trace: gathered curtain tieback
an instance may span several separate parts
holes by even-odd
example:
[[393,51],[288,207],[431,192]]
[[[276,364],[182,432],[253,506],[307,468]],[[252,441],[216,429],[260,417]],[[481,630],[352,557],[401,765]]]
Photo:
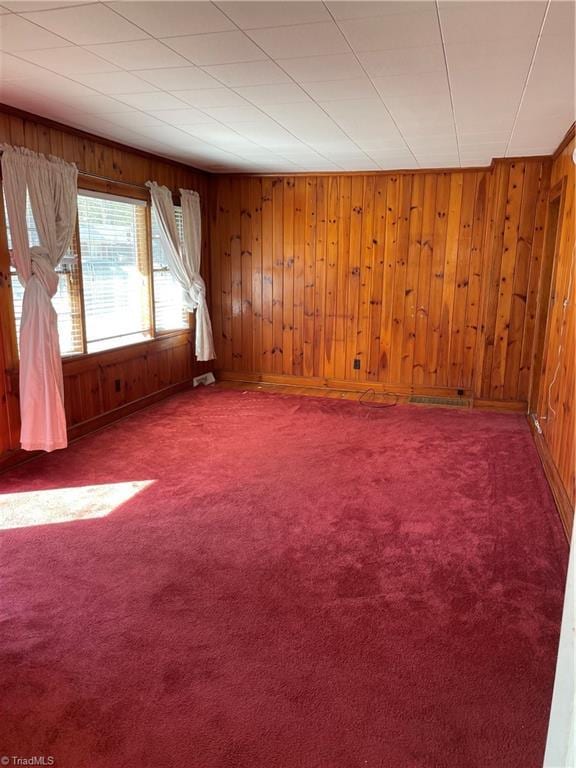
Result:
[[59,278],[51,261],[48,250],[41,246],[35,246],[30,249],[31,269],[31,276],[36,277],[43,286],[50,297],[54,296],[58,288]]
[[193,311],[199,306],[205,303],[206,293],[205,283],[199,273],[194,273],[192,276],[192,283],[189,289],[185,292],[185,296],[188,306]]

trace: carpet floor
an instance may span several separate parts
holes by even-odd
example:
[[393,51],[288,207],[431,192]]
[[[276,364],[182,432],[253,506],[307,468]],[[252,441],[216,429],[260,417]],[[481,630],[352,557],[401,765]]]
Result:
[[212,389],[184,393],[0,477],[1,518],[0,755],[53,756],[56,768],[538,768],[542,762],[552,689],[568,549],[524,416],[518,415],[407,406],[376,410],[348,402],[264,393]]

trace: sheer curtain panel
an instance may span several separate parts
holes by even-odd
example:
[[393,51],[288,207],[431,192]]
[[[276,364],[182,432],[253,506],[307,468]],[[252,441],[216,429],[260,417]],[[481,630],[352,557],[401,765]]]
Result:
[[[39,155],[29,150],[2,145],[2,173],[5,199],[13,245],[12,258],[18,277],[24,288],[20,334],[20,382],[21,444],[23,449],[50,451],[66,447],[67,439],[63,389],[63,379],[56,314],[51,301],[57,290],[59,277],[55,270],[70,246],[76,223],[77,167],[58,158]],[[26,222],[26,200],[28,194],[41,245],[30,248]]]
[[197,192],[189,190],[180,190],[183,222],[184,242],[180,244],[172,195],[169,189],[150,181],[146,183],[150,190],[152,203],[158,220],[161,237],[169,267],[173,275],[182,287],[184,304],[190,312],[196,312],[195,350],[197,361],[207,361],[215,358],[212,330],[206,299],[206,289],[204,281],[200,274],[201,258],[201,217],[199,196]]

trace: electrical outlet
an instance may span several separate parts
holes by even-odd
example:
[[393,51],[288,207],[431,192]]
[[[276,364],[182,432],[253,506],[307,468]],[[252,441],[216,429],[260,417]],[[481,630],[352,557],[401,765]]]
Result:
[[119,393],[121,390],[121,380],[119,379],[115,379],[114,385],[115,387],[115,392]]
[[360,359],[356,358],[353,363],[353,368],[356,370],[360,370],[361,366],[361,363]]

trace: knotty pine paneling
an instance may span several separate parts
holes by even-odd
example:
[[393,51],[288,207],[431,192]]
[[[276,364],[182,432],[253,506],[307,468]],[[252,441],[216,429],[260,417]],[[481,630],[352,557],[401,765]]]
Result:
[[257,177],[226,176],[213,178],[211,216],[213,322],[220,370],[227,372],[289,377],[426,392],[462,390],[486,401],[527,402],[541,249],[551,162],[540,159],[496,162],[491,169],[370,174]]
[[[63,360],[66,414],[71,434],[79,434],[104,423],[112,412],[123,413],[136,407],[139,401],[144,404],[163,391],[170,391],[190,381],[193,376],[210,369],[210,365],[195,363],[192,333],[184,332],[125,348]],[[145,195],[144,183],[152,178],[176,192],[181,187],[197,190],[201,198],[203,218],[203,274],[209,284],[208,197],[208,175],[183,165],[108,143],[18,111],[0,106],[0,141],[61,157],[76,164],[80,173],[79,186],[96,188],[122,195]],[[5,375],[0,375],[0,464],[19,444],[18,363],[9,279],[9,260],[3,216],[0,215],[0,366]]]
[[553,162],[551,181],[553,187],[559,183],[563,184],[563,198],[560,210],[557,245],[554,260],[538,401],[537,413],[546,450],[554,466],[555,472],[564,489],[567,501],[564,505],[564,521],[567,531],[571,531],[576,500],[575,475],[576,456],[575,449],[575,392],[576,388],[575,361],[576,342],[575,333],[576,320],[575,301],[576,288],[575,217],[575,169],[572,157],[576,144],[573,138]]

